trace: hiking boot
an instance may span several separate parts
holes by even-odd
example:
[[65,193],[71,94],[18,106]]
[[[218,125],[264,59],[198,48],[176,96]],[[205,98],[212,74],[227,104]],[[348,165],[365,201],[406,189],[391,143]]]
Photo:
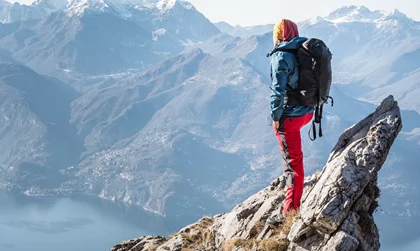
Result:
[[274,225],[282,224],[284,222],[285,218],[282,214],[274,216],[268,218],[266,221],[267,224]]

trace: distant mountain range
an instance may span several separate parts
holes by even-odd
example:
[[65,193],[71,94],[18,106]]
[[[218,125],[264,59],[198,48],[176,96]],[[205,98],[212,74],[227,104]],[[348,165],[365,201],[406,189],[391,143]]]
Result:
[[238,26],[240,25],[233,26],[225,22],[219,22],[214,24],[219,28],[219,30],[232,36],[237,37],[246,38],[255,35],[260,35],[269,32],[271,32],[274,26],[274,24],[261,25],[253,26]]
[[[6,3],[0,10],[4,15],[2,19],[7,21],[0,25],[0,47],[5,48],[13,53],[14,57],[41,73],[50,74],[68,74],[74,72],[89,74],[114,73],[129,69],[145,69],[181,52],[185,46],[203,41],[221,32],[189,3],[182,1],[163,0],[155,4],[144,3],[140,4],[134,1],[71,1],[66,5],[60,2],[49,3],[41,0],[29,6]],[[27,13],[43,13],[43,14],[9,17],[14,16],[14,8],[22,8],[16,12],[23,14],[29,7],[32,11]],[[56,11],[45,11],[47,7]]]
[[[27,6],[2,2],[0,32],[0,144],[0,189],[13,189],[33,195],[81,193],[138,205],[159,214],[190,221],[204,214],[212,214],[223,211],[264,187],[282,172],[279,149],[270,127],[269,106],[269,61],[265,56],[272,48],[271,25],[246,28],[212,23],[187,2],[171,0],[157,1],[89,1],[54,2],[39,1]],[[420,102],[416,99],[419,88],[419,23],[398,12],[371,11],[364,7],[346,6],[325,17],[316,17],[299,23],[301,35],[325,39],[333,53],[334,84],[332,90],[335,106],[325,108],[324,125],[325,136],[312,143],[303,128],[305,163],[307,175],[321,168],[338,136],[347,128],[367,115],[385,95],[393,94],[403,109],[403,131],[393,147],[380,177],[382,211],[376,214],[388,224],[406,223],[405,228],[416,234],[419,227],[412,223],[420,218],[417,182],[419,178],[417,155],[420,149]],[[388,229],[384,236],[403,239],[397,229]]]

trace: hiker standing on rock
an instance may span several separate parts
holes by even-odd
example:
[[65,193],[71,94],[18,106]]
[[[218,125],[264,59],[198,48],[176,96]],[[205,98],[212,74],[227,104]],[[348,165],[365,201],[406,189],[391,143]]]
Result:
[[[286,179],[287,191],[285,203],[281,214],[267,219],[267,223],[272,224],[282,223],[287,212],[291,210],[299,210],[304,186],[304,170],[301,135],[300,130],[312,120],[315,110],[315,119],[313,123],[313,139],[316,139],[315,123],[319,123],[319,136],[323,136],[320,121],[322,117],[322,104],[328,100],[329,88],[331,81],[331,55],[328,49],[321,40],[299,37],[298,27],[293,21],[283,19],[274,26],[273,34],[274,50],[267,56],[271,56],[271,78],[272,82],[271,89],[271,113],[273,129],[279,143],[281,155],[284,160],[284,175]],[[306,53],[314,51],[315,46],[324,57],[314,59]],[[329,68],[329,73],[324,71]],[[325,61],[319,63],[320,59]],[[323,84],[319,85],[323,80]]]

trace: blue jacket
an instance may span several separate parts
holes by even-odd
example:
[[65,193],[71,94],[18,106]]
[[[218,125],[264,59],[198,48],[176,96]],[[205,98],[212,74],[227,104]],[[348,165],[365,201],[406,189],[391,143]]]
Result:
[[[294,55],[290,52],[278,51],[271,56],[271,77],[272,83],[271,88],[272,92],[271,97],[271,116],[274,121],[280,121],[281,116],[290,117],[296,117],[305,115],[314,111],[314,107],[309,107],[298,105],[285,105],[284,100],[286,93],[286,87],[288,84],[289,88],[296,89],[298,85],[298,78],[299,76],[297,63]],[[301,37],[297,37],[287,42],[281,42],[276,48],[289,49],[297,49],[301,44],[307,40],[307,38]]]

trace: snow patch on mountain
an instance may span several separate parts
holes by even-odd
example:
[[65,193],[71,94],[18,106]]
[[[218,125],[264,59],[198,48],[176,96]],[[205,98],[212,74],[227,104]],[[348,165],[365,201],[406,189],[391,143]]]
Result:
[[153,40],[156,41],[160,38],[158,37],[165,35],[167,31],[165,28],[161,28],[153,32]]
[[392,11],[377,10],[373,11],[364,6],[344,6],[331,13],[325,18],[321,18],[317,17],[315,20],[311,19],[316,23],[326,20],[335,23],[348,23],[352,22],[373,23],[383,21],[391,19],[396,20],[394,19],[405,20],[412,20],[396,9]]
[[176,2],[176,0],[161,0],[163,1],[159,1],[156,5],[157,8],[161,10],[166,10],[171,9],[175,6]]
[[69,3],[69,4],[67,8],[67,13],[71,16],[80,16],[84,14],[84,13],[87,9],[97,11],[104,12],[109,6],[107,2],[103,0],[74,0]]
[[356,22],[354,21],[363,22],[370,22],[375,21],[385,16],[386,15],[385,11],[371,11],[367,8],[363,6],[345,6],[341,8],[340,8],[333,12],[325,18],[325,19],[335,23],[348,22]]

